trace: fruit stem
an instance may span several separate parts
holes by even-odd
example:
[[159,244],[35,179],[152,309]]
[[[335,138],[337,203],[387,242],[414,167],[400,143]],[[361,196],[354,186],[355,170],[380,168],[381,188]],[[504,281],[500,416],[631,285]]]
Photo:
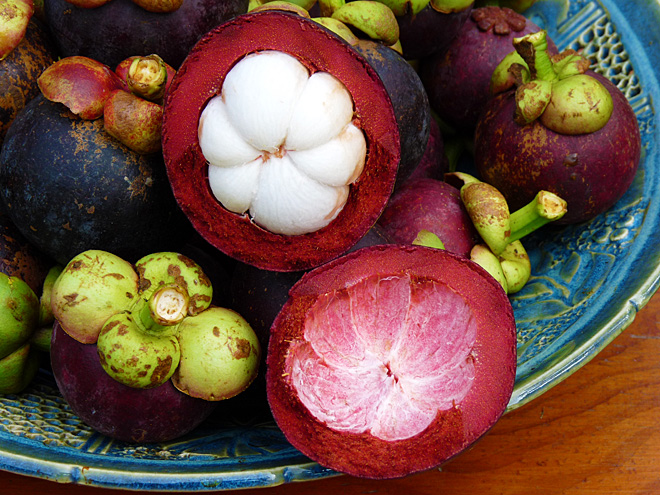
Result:
[[522,238],[550,222],[557,220],[563,216],[567,211],[567,202],[555,194],[548,191],[540,191],[531,202],[511,214],[509,219],[511,231],[508,242],[509,244]]
[[183,321],[188,313],[188,308],[190,300],[187,290],[183,287],[177,284],[170,284],[162,286],[155,290],[148,299],[140,298],[137,303],[133,311],[138,328],[148,334],[170,334],[174,332],[174,327]]
[[554,69],[553,63],[547,51],[548,47],[546,30],[539,31],[519,38],[514,38],[513,43],[516,50],[526,63],[530,71],[531,79],[538,79],[548,81],[553,81],[558,77]]

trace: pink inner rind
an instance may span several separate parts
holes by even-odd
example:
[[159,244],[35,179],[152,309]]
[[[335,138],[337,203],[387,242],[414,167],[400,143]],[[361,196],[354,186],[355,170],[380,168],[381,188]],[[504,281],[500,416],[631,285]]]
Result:
[[[499,284],[478,265],[445,251],[417,246],[377,246],[357,251],[326,264],[308,273],[292,288],[289,300],[272,325],[267,365],[268,400],[275,420],[293,446],[312,459],[329,468],[352,475],[373,478],[395,478],[437,466],[464,450],[491,428],[504,411],[512,393],[516,367],[516,345],[515,322],[510,302]],[[375,274],[379,277],[409,275],[420,280],[429,280],[445,285],[464,299],[475,321],[477,332],[472,352],[475,377],[469,392],[457,406],[438,413],[427,429],[410,438],[393,441],[380,439],[368,432],[352,433],[336,431],[315,417],[300,400],[287,369],[287,354],[297,346],[305,344],[304,334],[307,315],[322,294],[343,290]]]
[[[385,206],[393,188],[400,156],[399,133],[391,103],[385,87],[374,70],[347,44],[314,22],[285,12],[268,11],[241,15],[208,33],[190,53],[175,76],[165,101],[163,120],[163,152],[170,182],[177,201],[197,231],[210,243],[230,256],[257,267],[278,271],[298,271],[317,266],[346,252],[373,226]],[[208,100],[219,93],[225,76],[234,64],[247,54],[263,50],[278,50],[295,56],[311,71],[326,71],[337,77],[346,87],[354,100],[356,121],[367,137],[368,154],[363,173],[351,188],[348,200],[341,212],[328,226],[315,232],[297,236],[276,235],[256,226],[247,215],[238,215],[227,210],[215,199],[208,185],[206,161],[199,146],[197,134],[199,118]]]
[[433,281],[412,279],[407,275],[383,278],[374,275],[346,289],[322,294],[309,312],[305,321],[304,341],[292,348],[287,356],[287,370],[300,399],[311,413],[330,428],[351,433],[371,432],[375,437],[391,441],[410,438],[427,428],[439,411],[445,411],[460,403],[468,392],[474,379],[474,366],[471,351],[476,337],[476,325],[469,308],[461,297],[446,286]]

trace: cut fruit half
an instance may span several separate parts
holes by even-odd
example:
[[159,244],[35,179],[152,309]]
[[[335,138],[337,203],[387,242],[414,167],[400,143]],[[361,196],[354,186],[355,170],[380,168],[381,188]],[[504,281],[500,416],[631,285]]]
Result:
[[163,150],[170,180],[177,201],[197,231],[213,246],[238,260],[261,268],[279,271],[297,271],[315,267],[346,252],[374,225],[392,192],[400,157],[399,132],[389,96],[377,73],[348,44],[313,21],[287,12],[265,11],[241,15],[209,32],[192,50],[172,82],[164,107]]
[[290,291],[289,298],[272,325],[267,361],[267,396],[275,420],[293,446],[323,466],[352,475],[370,478],[395,478],[438,466],[470,446],[493,426],[505,410],[513,390],[516,368],[516,328],[512,307],[502,287],[476,263],[443,250],[419,246],[385,245],[360,249],[306,273]]

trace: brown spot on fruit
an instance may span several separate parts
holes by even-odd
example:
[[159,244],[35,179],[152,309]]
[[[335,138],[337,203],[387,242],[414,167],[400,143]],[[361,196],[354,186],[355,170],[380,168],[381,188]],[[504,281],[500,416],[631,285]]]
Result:
[[252,347],[249,341],[245,339],[229,337],[228,342],[228,347],[232,355],[236,359],[244,359],[249,357],[252,351]]
[[155,385],[162,383],[163,379],[168,375],[171,369],[172,365],[172,356],[167,356],[163,359],[158,358],[158,363],[151,376],[152,383]]

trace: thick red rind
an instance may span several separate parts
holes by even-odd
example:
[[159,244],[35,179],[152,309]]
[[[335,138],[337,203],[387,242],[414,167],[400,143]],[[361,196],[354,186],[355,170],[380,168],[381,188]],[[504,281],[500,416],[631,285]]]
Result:
[[[278,271],[298,271],[315,267],[346,252],[373,226],[387,203],[395,181],[400,155],[398,127],[387,91],[375,71],[347,44],[321,26],[305,18],[279,11],[265,11],[241,15],[209,32],[193,49],[181,66],[173,81],[165,101],[163,124],[163,152],[171,185],[178,203],[197,231],[211,244],[231,257],[260,268]],[[200,148],[197,135],[199,117],[208,100],[220,92],[225,75],[245,54],[270,49],[289,53],[297,58],[312,71],[327,71],[342,81],[353,98],[358,124],[366,134],[368,154],[363,173],[352,187],[347,203],[337,217],[327,227],[315,232],[297,236],[287,236],[270,233],[254,224],[247,215],[237,215],[226,210],[212,195],[207,178],[207,165]]]
[[[438,466],[467,448],[490,429],[505,411],[513,389],[516,369],[516,329],[512,307],[502,287],[477,264],[445,251],[419,246],[386,245],[365,248],[341,257],[307,273],[290,291],[290,297],[272,326],[267,361],[267,384],[268,400],[274,418],[290,443],[304,454],[324,466],[350,475],[379,479],[400,477]],[[350,286],[374,274],[397,275],[405,273],[444,283],[464,298],[472,309],[478,325],[476,340],[472,354],[475,359],[475,381],[465,399],[454,409],[439,413],[434,422],[423,432],[409,439],[392,442],[381,440],[366,433],[356,434],[334,431],[312,416],[299,399],[289,380],[283,373],[289,348],[302,338],[305,315],[321,294]]]

